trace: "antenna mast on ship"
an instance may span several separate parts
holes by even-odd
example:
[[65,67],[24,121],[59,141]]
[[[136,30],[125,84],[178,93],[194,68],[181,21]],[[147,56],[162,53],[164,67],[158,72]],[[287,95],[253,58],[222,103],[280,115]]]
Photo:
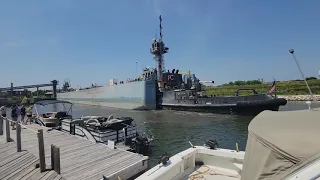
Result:
[[157,75],[157,79],[159,83],[159,87],[162,88],[163,88],[162,78],[162,74],[165,70],[164,67],[164,63],[163,54],[167,53],[169,49],[168,47],[165,47],[165,45],[163,41],[162,40],[163,37],[162,32],[162,19],[160,14],[159,18],[160,22],[159,28],[160,26],[160,38],[158,39],[153,39],[152,47],[151,49],[151,53],[155,56],[154,58],[156,62]]

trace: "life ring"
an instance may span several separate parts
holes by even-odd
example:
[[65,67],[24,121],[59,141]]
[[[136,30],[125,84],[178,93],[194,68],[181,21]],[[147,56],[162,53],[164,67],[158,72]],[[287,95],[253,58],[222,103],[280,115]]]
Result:
[[168,78],[168,80],[172,81],[173,79],[174,81],[174,76],[173,75],[169,75]]

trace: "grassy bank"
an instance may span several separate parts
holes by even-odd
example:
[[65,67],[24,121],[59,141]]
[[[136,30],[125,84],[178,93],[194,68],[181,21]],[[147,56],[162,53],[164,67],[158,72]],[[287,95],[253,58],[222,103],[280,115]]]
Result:
[[[208,95],[224,96],[233,95],[235,91],[239,88],[253,88],[259,93],[266,93],[270,87],[271,87],[272,83],[264,83],[258,80],[255,80],[251,81],[240,81],[232,82],[218,86],[214,87],[205,87],[206,93]],[[277,81],[276,84],[277,89],[276,92],[279,95],[308,95],[309,93],[308,89],[303,80],[294,80],[290,81]],[[316,79],[311,79],[307,81],[309,85],[311,90],[312,90],[313,94],[320,94],[320,80]],[[252,91],[241,91],[240,90],[239,95],[245,95],[252,94]]]

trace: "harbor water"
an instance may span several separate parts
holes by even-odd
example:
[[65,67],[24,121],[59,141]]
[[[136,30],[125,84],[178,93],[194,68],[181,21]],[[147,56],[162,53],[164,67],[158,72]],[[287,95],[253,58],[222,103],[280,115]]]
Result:
[[[151,146],[151,152],[147,155],[150,157],[149,162],[151,167],[157,164],[161,155],[165,152],[170,156],[175,154],[190,147],[189,142],[192,136],[196,136],[190,141],[195,145],[203,145],[205,140],[216,140],[221,148],[235,149],[237,142],[240,150],[245,150],[248,130],[247,129],[248,125],[253,117],[232,115],[185,112],[160,110],[150,111],[140,111],[126,110],[96,106],[74,104],[73,109],[73,117],[77,118],[82,116],[93,115],[99,115],[106,116],[113,115],[114,117],[127,116],[134,118],[136,124],[137,124],[139,133],[145,132],[150,129],[156,139]],[[286,111],[304,109],[309,108],[305,102],[289,102],[286,106],[280,108],[280,111]],[[319,103],[314,106],[319,107]]]

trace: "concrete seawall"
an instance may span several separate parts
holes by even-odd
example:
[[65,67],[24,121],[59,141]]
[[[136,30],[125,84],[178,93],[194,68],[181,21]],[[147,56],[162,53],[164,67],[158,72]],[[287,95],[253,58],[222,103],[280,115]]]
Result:
[[[287,100],[288,101],[311,101],[313,100],[311,96],[309,95],[279,95],[276,97],[281,98],[283,98]],[[314,98],[318,101],[320,101],[320,95],[313,95]]]

